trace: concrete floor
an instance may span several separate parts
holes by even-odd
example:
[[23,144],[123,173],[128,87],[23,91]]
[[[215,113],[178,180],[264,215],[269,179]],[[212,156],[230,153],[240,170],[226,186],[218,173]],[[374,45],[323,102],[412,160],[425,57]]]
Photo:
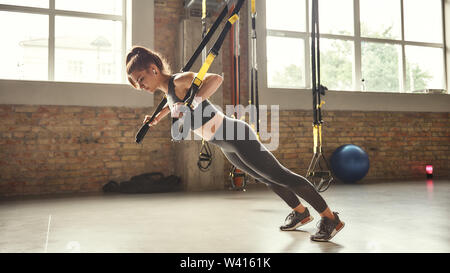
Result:
[[331,242],[321,243],[310,241],[309,236],[316,231],[319,215],[310,209],[315,220],[296,231],[282,232],[278,228],[290,210],[275,194],[257,185],[249,185],[247,192],[218,191],[213,192],[146,194],[130,195],[95,195],[72,197],[49,197],[0,201],[0,252],[31,252],[35,253],[50,252],[84,252],[187,253],[294,253],[319,252],[450,252],[450,180],[429,182],[421,181],[356,185],[334,185],[323,195],[332,209],[339,212],[346,226]]

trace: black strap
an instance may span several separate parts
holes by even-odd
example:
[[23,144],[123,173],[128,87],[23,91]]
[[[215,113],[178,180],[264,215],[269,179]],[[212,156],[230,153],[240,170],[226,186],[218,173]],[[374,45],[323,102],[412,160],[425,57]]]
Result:
[[150,127],[149,125],[155,118],[158,113],[163,109],[167,102],[167,99],[165,95],[164,97],[157,107],[149,121],[147,122],[143,125],[142,126],[136,135],[135,140],[136,143],[141,143],[143,139],[148,131]]
[[[200,170],[205,172],[206,171],[208,170],[212,162],[212,152],[208,142],[204,141],[203,140],[202,146],[197,164]],[[203,163],[206,162],[206,165]]]
[[214,34],[220,24],[227,14],[229,10],[229,9],[228,5],[225,5],[222,11],[210,29],[204,37],[194,53],[186,64],[181,70],[183,72],[190,70],[190,69],[201,53],[203,49],[207,44],[211,38]]
[[[208,55],[212,53],[214,56],[218,56],[219,54],[220,49],[223,44],[225,38],[231,28],[233,24],[228,20],[218,38],[211,49],[209,51]],[[194,98],[198,91],[200,86],[196,83],[197,78],[195,78],[191,85],[189,92],[190,96],[188,99],[185,104],[190,108],[190,106],[193,102]],[[231,19],[234,15],[238,14],[244,2],[244,0],[238,0],[232,13],[230,17]]]
[[[254,104],[256,108],[256,129],[258,137],[259,135],[259,103],[258,80],[257,57],[256,48],[257,37],[256,28],[256,9],[255,5],[256,1],[252,1],[251,17],[252,21],[252,30],[251,34],[252,44],[252,50],[251,48],[252,53],[251,76],[251,88],[250,105]],[[251,111],[251,120],[253,121],[255,117],[254,116],[253,111]]]
[[[232,20],[234,18],[236,18],[243,4],[244,0],[238,0],[238,1],[233,10],[230,17],[226,23],[218,38],[211,49],[210,49],[208,54],[207,61],[203,63],[199,73],[197,75],[192,82],[189,90],[186,95],[189,96],[187,100],[185,100],[185,104],[191,112],[192,110],[191,105],[195,97],[198,92],[202,82],[203,78],[198,76],[200,74],[208,69],[215,57],[219,55],[219,51],[223,43],[226,36],[233,25]],[[172,129],[175,125],[177,119],[172,119]],[[183,131],[180,123],[177,131],[180,133]],[[212,57],[212,61],[211,59],[208,63],[208,57]],[[202,70],[205,68],[206,66],[206,70]],[[210,34],[211,31],[207,33]]]
[[[211,150],[208,143],[203,140],[197,164],[199,169],[204,172],[206,172],[209,168],[212,163],[212,155]],[[206,4],[206,0],[203,0],[202,5],[202,18],[201,22],[202,26],[202,39],[204,39],[207,33],[207,28],[206,21],[207,15]],[[206,56],[206,46],[203,50],[202,62],[205,62]],[[206,165],[204,164],[206,161]]]
[[[328,163],[322,151],[321,129],[323,122],[321,108],[321,95],[325,95],[327,88],[321,85],[320,76],[320,38],[319,23],[318,4],[318,0],[312,0],[312,15],[311,48],[312,79],[313,109],[313,123],[314,127],[313,132],[315,145],[313,158],[307,172],[307,178],[311,179],[317,191],[320,192],[327,190],[333,180],[333,178],[329,169]],[[320,164],[320,160],[325,161],[326,169]]]
[[[213,35],[223,19],[227,15],[229,8],[228,4],[226,4],[222,11],[207,34],[202,40],[200,44],[188,62],[181,70],[183,72],[188,71],[192,66],[202,51]],[[143,139],[148,131],[150,127],[149,125],[161,111],[167,103],[167,99],[165,95],[164,97],[158,105],[148,122],[144,123],[136,135],[136,140],[135,138],[136,143],[141,143]],[[182,101],[186,101],[189,97],[189,91],[184,100]],[[193,96],[192,99],[193,101]]]
[[318,4],[318,0],[312,0],[312,20],[311,45],[312,61],[311,59],[312,67],[312,83],[313,105],[313,117],[315,125],[323,123],[321,111],[321,95],[325,95],[325,91],[327,88],[321,85],[320,76],[320,38],[319,25]]

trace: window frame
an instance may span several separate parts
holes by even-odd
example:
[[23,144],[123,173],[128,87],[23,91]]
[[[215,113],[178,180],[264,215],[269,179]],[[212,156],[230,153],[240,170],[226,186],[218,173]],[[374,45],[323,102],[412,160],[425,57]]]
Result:
[[[310,42],[311,32],[298,32],[266,29],[266,8],[265,1],[258,1],[259,9],[263,15],[259,17],[259,28],[257,31],[264,34],[257,42],[261,43],[265,54],[256,54],[263,55],[259,61],[262,61],[262,83],[264,87],[268,89],[301,90],[311,90],[311,71],[310,62],[311,46]],[[333,34],[320,33],[321,38],[353,42],[354,49],[353,64],[353,90],[347,92],[388,92],[383,90],[375,91],[371,91],[361,90],[362,72],[362,56],[361,48],[363,42],[397,45],[401,46],[401,60],[402,72],[399,91],[389,93],[413,93],[409,90],[405,90],[407,75],[405,46],[418,46],[442,49],[444,59],[443,66],[444,90],[448,93],[447,67],[445,25],[445,10],[444,1],[441,0],[442,22],[442,44],[436,43],[409,41],[405,40],[404,21],[404,0],[400,0],[401,20],[401,39],[390,39],[362,37],[360,29],[360,0],[353,0],[354,32],[354,36]],[[269,87],[267,77],[267,58],[266,41],[268,36],[295,38],[300,38],[304,40],[305,48],[305,62],[304,66],[306,87],[299,89],[292,89]],[[305,0],[305,10],[308,11],[305,17],[306,23],[306,29],[309,30],[311,25],[310,18],[310,0]]]
[[[55,76],[55,16],[61,16],[83,18],[107,20],[116,21],[120,21],[122,24],[122,42],[121,59],[125,59],[126,51],[127,39],[127,0],[122,0],[122,15],[117,15],[96,13],[64,10],[59,10],[55,8],[55,0],[49,0],[49,8],[32,7],[0,4],[0,11],[14,12],[18,12],[32,14],[48,15],[49,22],[48,53],[48,74],[47,81],[55,81],[54,74]],[[125,83],[125,66],[121,65],[121,75],[123,75],[120,83]],[[21,79],[13,79],[17,81]]]
[[[147,92],[137,91],[130,86],[126,79],[126,73],[123,73],[123,83],[112,83],[74,82],[68,82],[44,80],[22,80],[0,79],[0,104],[5,105],[45,105],[68,106],[107,107],[152,107],[154,104],[154,95]],[[123,50],[130,50],[132,45],[138,44],[149,48],[153,48],[155,43],[155,0],[149,0],[143,1],[139,0],[126,0],[126,13],[127,17],[126,22],[126,48]],[[39,11],[39,9],[24,7],[19,7],[31,11]],[[123,63],[123,69],[125,69],[125,60]],[[12,8],[15,6],[8,6]]]

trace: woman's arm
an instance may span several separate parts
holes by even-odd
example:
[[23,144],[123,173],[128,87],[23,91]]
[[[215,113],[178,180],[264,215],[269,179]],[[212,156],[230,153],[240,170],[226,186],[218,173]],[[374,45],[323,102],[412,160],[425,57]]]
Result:
[[201,86],[200,87],[196,96],[202,98],[202,100],[208,99],[210,97],[215,93],[222,83],[223,81],[223,77],[217,74],[207,73],[205,76]]
[[[159,112],[155,118],[150,124],[150,126],[154,126],[155,125],[160,121],[167,115],[170,113],[170,109],[168,105],[167,105]],[[146,115],[144,120],[143,123],[146,123],[149,119],[150,121],[151,115]]]
[[161,112],[154,118],[158,120],[158,122],[160,121],[166,116],[170,113],[170,109],[168,105],[164,107],[161,111]]
[[[223,77],[217,74],[210,73],[206,73],[202,83],[195,97],[201,97],[203,100],[207,99],[215,93],[220,85],[221,85],[223,81]],[[185,91],[185,93],[188,91],[197,73],[191,72],[186,72],[179,76],[181,77],[175,79],[175,84],[178,88],[179,83]]]

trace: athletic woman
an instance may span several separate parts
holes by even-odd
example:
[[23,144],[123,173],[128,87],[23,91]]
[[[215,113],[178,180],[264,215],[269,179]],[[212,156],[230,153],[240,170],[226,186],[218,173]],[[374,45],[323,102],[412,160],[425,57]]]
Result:
[[[258,139],[254,131],[246,122],[226,116],[207,100],[218,88],[224,80],[220,75],[207,73],[192,104],[193,116],[201,115],[200,122],[191,122],[191,130],[206,141],[220,147],[225,156],[233,165],[266,185],[279,196],[292,208],[292,212],[287,216],[284,225],[279,228],[284,231],[293,230],[313,220],[308,209],[301,204],[297,195],[311,205],[321,216],[317,233],[311,236],[311,240],[318,241],[328,241],[344,227],[344,222],[340,221],[337,212],[332,212],[322,197],[308,180],[284,167]],[[187,72],[172,74],[166,61],[160,54],[143,47],[135,46],[127,56],[126,60],[128,80],[134,88],[153,93],[158,89],[166,95],[168,103],[149,125],[154,126],[163,118],[170,113],[172,117],[180,118],[184,115],[180,110],[184,107],[183,99],[186,95],[196,74],[192,72]],[[149,121],[151,115],[146,115],[143,123]],[[203,114],[204,109],[209,109],[209,114]]]

